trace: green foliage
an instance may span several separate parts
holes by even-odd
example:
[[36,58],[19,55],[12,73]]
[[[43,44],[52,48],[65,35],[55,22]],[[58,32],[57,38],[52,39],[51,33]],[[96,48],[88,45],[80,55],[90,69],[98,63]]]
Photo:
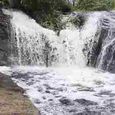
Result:
[[62,11],[62,12],[66,10],[70,10],[70,7],[65,0],[21,0],[21,6],[28,10],[32,11],[41,10],[41,12],[45,12],[43,13],[47,12],[50,13],[54,11],[55,10]]
[[64,14],[71,11],[71,6],[70,4],[65,1],[67,0],[0,0],[0,3],[1,1],[4,7],[4,4],[9,3],[9,6],[13,8],[20,9],[36,20],[36,21],[42,25],[42,26],[51,28],[52,29],[58,30],[61,26],[60,25],[60,19],[61,21],[60,16],[62,14]]
[[71,5],[69,4],[64,0],[33,0],[35,1],[31,0],[21,0],[21,7],[24,11],[30,15],[39,23],[43,26],[45,27],[49,27],[49,28],[57,30],[60,26],[59,24],[61,19],[60,20],[60,15],[63,14],[64,14],[71,11]]
[[[60,15],[63,14],[64,14],[71,11],[72,9],[76,10],[85,11],[94,11],[109,10],[115,7],[115,0],[74,0],[74,4],[72,7],[69,2],[65,2],[68,0],[20,0],[20,3],[21,9],[27,13],[35,19],[36,19],[36,21],[42,25],[42,26],[51,28],[52,29],[59,30],[59,28],[62,28],[62,24],[59,23],[61,22]],[[76,19],[72,21],[74,22],[72,23],[79,23],[76,25],[80,26],[83,21],[81,18],[82,22],[79,22],[79,18],[77,21]]]
[[[0,5],[5,6],[9,6],[13,8],[20,9],[36,20],[39,23],[43,26],[46,27],[53,29],[57,31],[60,31],[58,30],[62,29],[63,24],[61,24],[61,15],[73,11],[71,10],[80,11],[97,11],[106,10],[110,10],[115,8],[115,0],[73,0],[73,3],[71,4],[70,5],[69,0],[0,0]],[[84,18],[80,16],[73,20],[72,21],[74,24],[78,26],[82,26],[84,22]]]
[[75,18],[70,21],[75,25],[75,26],[80,28],[80,30],[83,26],[86,20],[85,16],[82,14],[78,14]]
[[0,0],[1,7],[2,6],[8,6],[9,4],[8,0]]
[[115,9],[115,0],[112,0],[112,8]]
[[113,6],[113,4],[114,0],[78,0],[78,1],[75,7],[76,10],[89,11],[96,11],[109,10],[113,9],[115,6]]

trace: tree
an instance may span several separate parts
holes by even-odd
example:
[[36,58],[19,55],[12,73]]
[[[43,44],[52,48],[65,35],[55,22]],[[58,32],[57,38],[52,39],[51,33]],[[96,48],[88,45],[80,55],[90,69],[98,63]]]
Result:
[[76,5],[76,9],[82,10],[85,11],[92,11],[99,10],[97,11],[105,10],[109,10],[113,8],[113,6],[112,5],[114,0],[78,0],[78,1]]

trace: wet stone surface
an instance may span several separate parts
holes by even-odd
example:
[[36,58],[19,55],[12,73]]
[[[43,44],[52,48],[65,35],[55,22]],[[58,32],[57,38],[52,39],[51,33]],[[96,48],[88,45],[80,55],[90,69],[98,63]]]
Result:
[[0,9],[0,66],[7,65],[10,63],[8,58],[10,51],[9,43],[10,37],[10,17],[9,17],[5,15],[4,14],[2,11],[1,7]]

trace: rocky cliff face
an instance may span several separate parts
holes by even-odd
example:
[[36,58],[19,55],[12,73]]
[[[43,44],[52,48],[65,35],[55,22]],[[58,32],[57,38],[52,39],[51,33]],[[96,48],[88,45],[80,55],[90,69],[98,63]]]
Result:
[[[90,66],[96,67],[100,69],[114,73],[115,73],[115,11],[110,11],[112,12],[101,12],[101,18],[99,20],[99,26],[96,33],[94,37],[94,40],[90,40],[90,41],[83,50],[83,51],[87,50],[88,54],[87,56],[88,60],[88,61],[87,65]],[[89,50],[90,48],[91,46],[91,50]],[[88,45],[88,49],[87,47]]]
[[98,67],[99,68],[104,70],[107,71],[115,73],[115,11],[110,11],[112,12],[107,12],[104,16],[102,22],[102,29],[100,39],[102,42],[102,48],[101,46],[100,50],[101,51],[98,57],[97,63]]
[[8,65],[9,61],[8,63],[8,56],[10,53],[9,46],[9,42],[10,38],[9,40],[10,36],[10,21],[8,16],[4,15],[1,9],[0,10],[0,66],[4,65]]

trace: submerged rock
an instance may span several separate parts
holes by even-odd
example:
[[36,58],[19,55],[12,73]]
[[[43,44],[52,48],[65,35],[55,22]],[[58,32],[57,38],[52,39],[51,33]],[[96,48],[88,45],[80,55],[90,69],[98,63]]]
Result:
[[64,105],[69,106],[67,105],[72,105],[73,104],[71,100],[66,98],[61,98],[59,101]]
[[83,105],[89,106],[90,105],[97,105],[97,103],[89,100],[81,99],[75,99],[77,100],[73,100]]
[[[102,115],[102,113],[101,112],[91,111],[83,111],[85,112],[81,112],[74,115]],[[104,113],[103,115],[105,115]]]

